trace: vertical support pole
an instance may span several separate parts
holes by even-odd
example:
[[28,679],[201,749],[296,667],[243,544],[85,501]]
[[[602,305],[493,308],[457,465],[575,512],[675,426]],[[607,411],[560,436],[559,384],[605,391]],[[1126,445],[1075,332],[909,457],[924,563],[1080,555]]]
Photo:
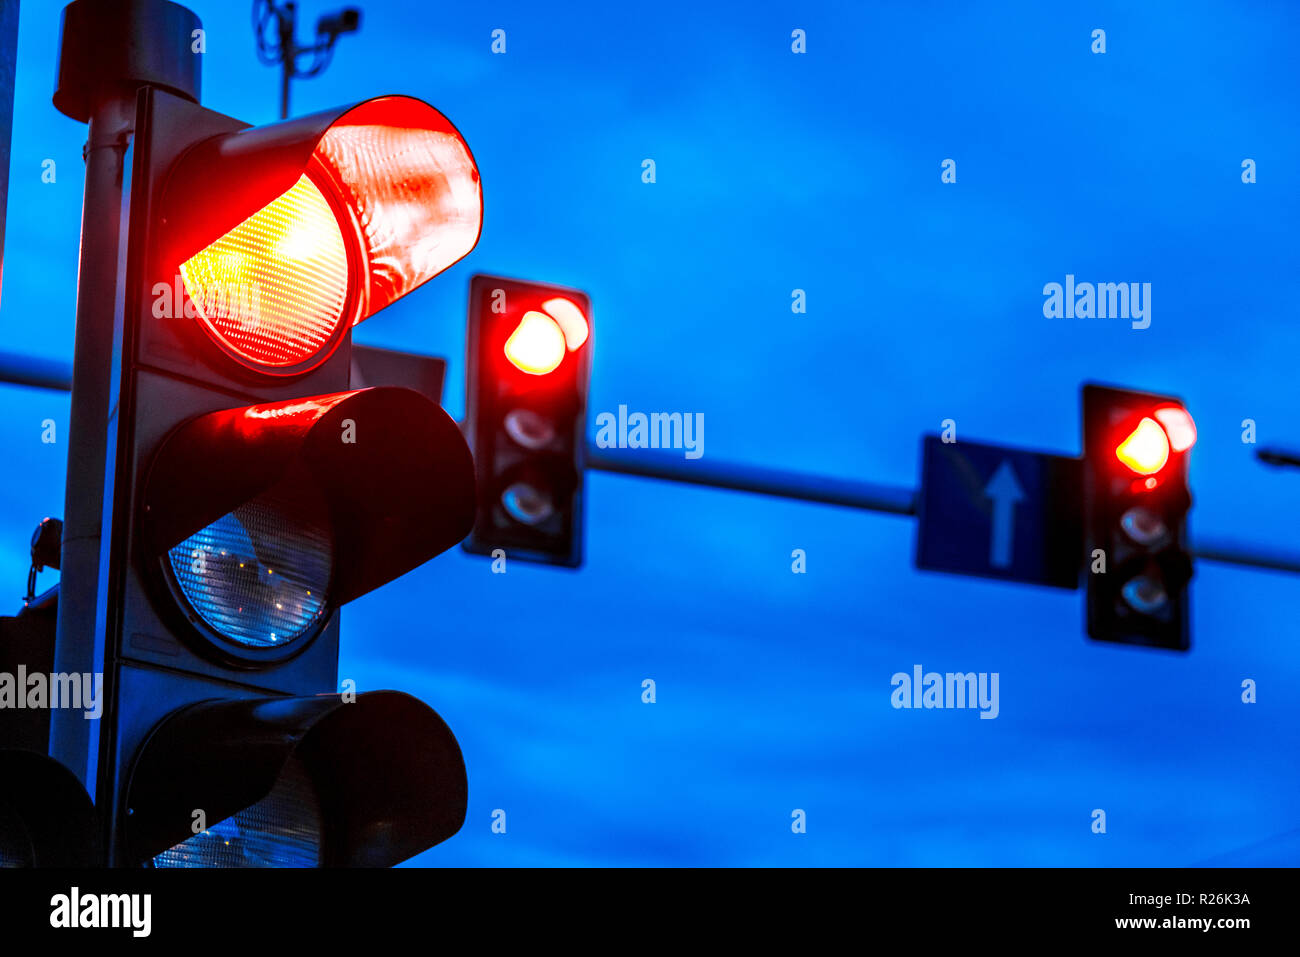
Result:
[[290,107],[290,89],[291,81],[296,71],[297,54],[296,35],[296,3],[290,2],[284,4],[282,10],[277,12],[278,34],[282,68],[281,83],[280,120],[288,119]]
[[[56,637],[55,672],[70,674],[102,671],[104,665],[93,627],[96,618],[110,407],[116,301],[123,292],[118,283],[124,157],[134,127],[135,99],[112,98],[102,101],[90,118],[83,203],[70,421],[59,610]],[[94,776],[89,769],[97,744],[97,722],[86,720],[80,711],[56,708],[51,717],[50,753],[73,771],[94,798]]]
[[[115,363],[123,361],[114,349],[125,291],[121,280],[127,251],[123,231],[125,160],[134,130],[137,93],[142,86],[157,86],[198,102],[201,23],[191,11],[168,0],[75,0],[63,10],[58,73],[53,103],[64,115],[89,124],[78,283],[61,576],[54,664],[55,672],[103,674],[105,696],[112,685],[111,663],[106,663],[100,597],[102,548],[118,544],[103,539],[104,502],[112,487],[116,442]],[[51,714],[50,754],[71,770],[95,800],[99,721],[87,720],[82,710],[60,708]]]

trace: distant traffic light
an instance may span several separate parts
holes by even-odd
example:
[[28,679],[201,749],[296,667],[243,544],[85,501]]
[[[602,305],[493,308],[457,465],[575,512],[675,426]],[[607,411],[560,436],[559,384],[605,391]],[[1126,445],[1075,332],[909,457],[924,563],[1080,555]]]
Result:
[[[404,387],[350,388],[351,328],[463,258],[477,242],[482,219],[478,171],[465,141],[441,113],[419,100],[392,95],[258,129],[153,87],[142,91],[135,127],[120,379],[110,405],[111,474],[106,485],[105,516],[112,515],[112,540],[101,574],[108,590],[103,652],[106,706],[89,748],[109,864],[135,866],[391,865],[455,834],[466,813],[466,772],[455,737],[431,708],[397,691],[338,694],[339,607],[452,547],[468,533],[474,520],[474,466],[460,429],[435,401]],[[68,748],[80,729],[55,726],[54,749]]]
[[583,552],[583,474],[585,461],[586,401],[590,371],[591,311],[587,294],[558,286],[479,275],[471,279],[469,299],[466,432],[473,447],[479,495],[474,531],[463,547],[487,555],[500,548],[510,557],[572,567],[581,565]]
[[1088,384],[1083,389],[1087,620],[1088,635],[1094,639],[1183,650],[1189,648],[1188,587],[1193,568],[1186,541],[1186,518],[1192,502],[1188,484],[1187,456],[1196,439],[1195,423],[1179,399]]

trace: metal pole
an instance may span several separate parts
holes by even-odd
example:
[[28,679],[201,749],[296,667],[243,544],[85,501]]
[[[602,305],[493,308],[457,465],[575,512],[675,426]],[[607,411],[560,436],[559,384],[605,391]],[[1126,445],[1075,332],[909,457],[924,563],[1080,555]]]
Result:
[[276,11],[279,44],[282,58],[281,63],[282,68],[280,110],[280,120],[287,119],[289,115],[291,82],[296,70],[297,51],[296,40],[296,4],[291,2],[283,5],[283,9]]
[[1267,447],[1259,449],[1256,453],[1257,459],[1262,463],[1273,466],[1300,467],[1300,451],[1276,447]]
[[290,79],[291,81],[290,68],[286,60],[282,66],[280,109],[279,115],[281,120],[287,119],[289,113],[290,91]]
[[[100,104],[90,119],[86,151],[86,173],[82,220],[71,403],[68,437],[68,458],[61,565],[61,584],[54,671],[73,674],[102,671],[102,662],[96,663],[94,624],[96,618],[110,392],[117,296],[124,156],[135,123],[134,96],[128,101],[112,98]],[[77,774],[93,796],[94,778],[87,765],[95,751],[91,744],[92,723],[76,711],[52,712],[50,753]]]
[[[908,488],[754,467],[685,461],[681,458],[637,450],[604,449],[587,445],[587,469],[760,494],[905,516],[916,516],[916,493]],[[1214,540],[1198,539],[1188,549],[1194,557],[1205,561],[1300,574],[1300,555]]]
[[[106,694],[114,677],[105,673],[103,636],[99,627],[100,564],[105,497],[112,491],[109,454],[114,447],[116,338],[124,298],[123,225],[125,157],[134,132],[137,92],[141,86],[156,85],[198,101],[198,60],[192,39],[201,25],[194,13],[168,0],[75,0],[64,9],[54,105],[67,116],[88,124],[72,379],[59,603],[54,671],[69,674],[101,673]],[[85,719],[81,711],[63,708],[51,712],[50,753],[78,776],[94,800],[100,722]],[[49,377],[31,384],[50,387]]]
[[70,391],[72,376],[72,365],[66,361],[42,359],[0,352],[0,381],[17,385],[65,392]]
[[587,444],[585,465],[588,469],[740,491],[907,516],[916,514],[915,495],[911,489],[781,470],[684,460],[680,458],[632,450],[606,449]]
[[1226,564],[1296,573],[1300,573],[1300,558],[1292,554],[1264,549],[1257,545],[1237,545],[1229,542],[1198,539],[1192,542],[1190,550],[1192,555],[1200,560]]

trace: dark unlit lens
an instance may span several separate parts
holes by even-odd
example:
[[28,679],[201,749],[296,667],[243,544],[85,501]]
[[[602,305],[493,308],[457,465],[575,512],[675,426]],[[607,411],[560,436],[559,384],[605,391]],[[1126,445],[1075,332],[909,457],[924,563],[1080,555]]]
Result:
[[1152,547],[1161,543],[1168,537],[1168,529],[1161,517],[1145,507],[1137,506],[1127,510],[1121,518],[1121,526],[1129,538],[1137,544],[1147,547]]
[[529,525],[535,525],[544,521],[554,513],[554,506],[550,496],[546,493],[525,482],[516,482],[507,488],[502,496],[502,504],[507,513],[518,522]]
[[544,448],[554,440],[556,435],[555,428],[549,419],[528,409],[514,409],[505,416],[504,423],[507,434],[518,444],[528,449],[537,450]]
[[1152,614],[1161,610],[1168,603],[1168,597],[1163,584],[1159,579],[1149,575],[1140,575],[1127,582],[1121,590],[1121,594],[1126,603],[1135,611],[1145,614]]
[[162,868],[187,868],[316,867],[321,865],[322,812],[319,796],[301,760],[295,755],[290,757],[271,792],[261,801],[222,821],[216,822],[191,838],[166,850],[153,859],[154,866]]

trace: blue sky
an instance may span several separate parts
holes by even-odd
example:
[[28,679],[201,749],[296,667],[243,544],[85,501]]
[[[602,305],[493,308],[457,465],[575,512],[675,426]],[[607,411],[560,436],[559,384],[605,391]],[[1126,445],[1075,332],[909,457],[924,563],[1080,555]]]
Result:
[[[1076,453],[1080,382],[1091,379],[1183,395],[1201,430],[1191,464],[1194,535],[1295,549],[1300,477],[1259,467],[1239,423],[1253,417],[1262,443],[1300,444],[1295,385],[1300,274],[1295,265],[1300,110],[1293,94],[1300,15],[1286,4],[749,4],[740,12],[681,2],[619,8],[595,4],[418,5],[370,0],[360,34],[343,38],[324,76],[294,85],[295,114],[395,91],[423,97],[449,115],[471,144],[483,176],[486,216],[480,245],[462,264],[358,328],[357,342],[451,356],[445,406],[461,415],[467,278],[479,270],[572,285],[592,294],[595,332],[591,409],[703,412],[706,461],[750,463],[911,486],[918,481],[920,436],[952,417],[961,437]],[[915,572],[912,520],[598,474],[589,477],[587,565],[577,573],[512,564],[504,577],[456,550],[345,609],[341,673],[365,688],[407,689],[440,710],[461,740],[470,772],[471,812],[462,834],[416,859],[417,864],[1088,864],[1297,863],[1298,791],[1296,577],[1201,563],[1193,589],[1193,651],[1184,657],[1087,643],[1079,594]],[[71,358],[84,129],[52,108],[59,5],[27,1],[22,10],[0,334],[6,351]],[[11,465],[0,485],[0,574],[18,604],[34,522],[61,511],[66,445],[40,443],[42,418],[67,426],[67,396],[0,386],[0,435]],[[256,124],[276,118],[277,72],[256,62],[246,4],[193,3],[207,30],[202,102]],[[918,664],[937,671],[998,671],[1002,713],[988,722],[967,711],[894,711],[889,676]],[[1117,320],[1044,318],[1042,287],[1070,273],[1082,280],[1152,283],[1152,326],[1140,332]],[[808,574],[790,574],[791,549],[807,550]],[[1239,702],[1243,678],[1259,682],[1258,704]],[[1108,834],[1091,834],[1089,813],[1107,810]],[[791,809],[807,810],[808,833],[791,834]],[[808,314],[790,313],[793,288],[807,290]],[[490,54],[492,29],[507,30],[507,54]],[[808,53],[790,53],[792,29],[807,31]],[[490,833],[493,809],[507,810],[507,834]],[[1241,183],[1242,159],[1257,161],[1258,183]],[[957,160],[957,184],[939,182],[945,158]],[[640,703],[645,677],[657,681],[657,704]],[[1093,29],[1106,29],[1107,53],[1090,52]],[[642,159],[656,160],[657,183],[641,183]],[[305,24],[333,5],[303,2]],[[56,183],[40,182],[45,158],[56,160]]]

